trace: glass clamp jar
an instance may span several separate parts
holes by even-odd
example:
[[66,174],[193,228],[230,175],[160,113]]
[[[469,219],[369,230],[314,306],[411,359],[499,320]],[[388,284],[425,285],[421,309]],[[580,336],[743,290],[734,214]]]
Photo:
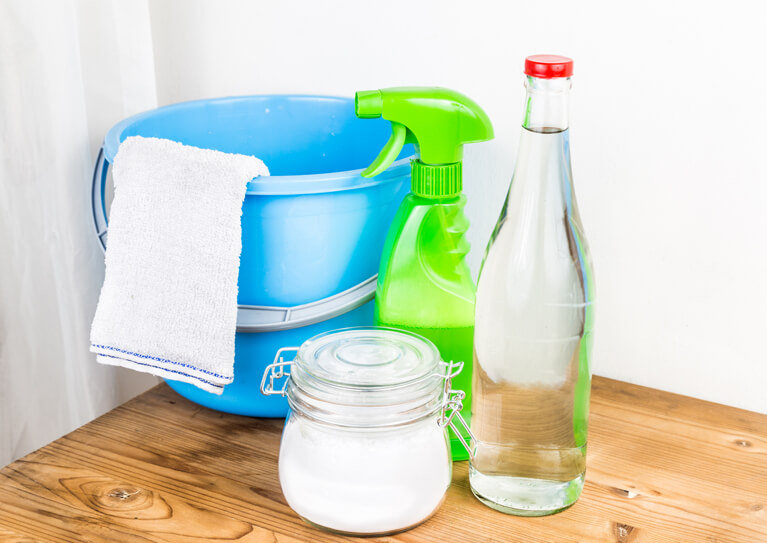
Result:
[[[460,436],[456,423],[469,429],[459,413],[465,392],[451,389],[451,380],[463,369],[463,362],[442,362],[436,347],[424,337],[401,330],[371,327],[345,329],[318,335],[295,347],[280,349],[262,377],[261,393],[286,395],[290,408],[281,440],[278,469],[281,487],[289,506],[307,522],[320,528],[348,535],[385,535],[407,530],[428,519],[441,505],[452,478],[452,462],[446,426],[451,426]],[[296,352],[293,361],[284,361],[283,354]]]

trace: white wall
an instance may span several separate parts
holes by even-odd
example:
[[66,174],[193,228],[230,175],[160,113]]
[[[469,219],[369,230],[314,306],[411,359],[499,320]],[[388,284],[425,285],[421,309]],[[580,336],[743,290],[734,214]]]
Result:
[[580,208],[596,264],[598,305],[594,371],[599,374],[767,413],[767,353],[764,344],[767,333],[767,262],[766,251],[767,215],[762,209],[767,195],[763,128],[767,123],[767,18],[761,2],[725,2],[714,8],[695,1],[630,3],[609,1],[452,2],[438,1],[338,2],[162,1],[151,4],[159,104],[220,95],[271,93],[310,93],[352,95],[355,90],[407,84],[448,86],[464,92],[484,106],[495,124],[496,140],[467,149],[465,180],[473,250],[469,260],[476,271],[514,168],[523,94],[521,71],[525,55],[544,51],[575,57],[572,121],[573,169]]
[[70,431],[141,392],[157,380],[147,375],[97,364],[88,349],[89,330],[104,273],[103,255],[94,234],[88,194],[96,150],[108,127],[120,119],[156,105],[148,3],[95,0],[0,0],[0,376],[0,467]]

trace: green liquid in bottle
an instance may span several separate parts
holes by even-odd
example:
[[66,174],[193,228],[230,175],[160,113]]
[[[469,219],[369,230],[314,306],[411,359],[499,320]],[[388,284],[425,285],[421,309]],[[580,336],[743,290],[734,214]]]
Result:
[[[452,380],[452,390],[463,390],[467,394],[463,401],[464,407],[461,414],[468,424],[471,418],[472,361],[473,355],[473,341],[474,327],[470,326],[450,328],[422,328],[410,326],[399,323],[390,323],[380,322],[379,325],[407,330],[420,335],[430,340],[437,346],[444,361],[464,362],[463,370]],[[452,428],[448,428],[450,437],[453,461],[468,460],[469,455]],[[463,430],[462,435],[468,444],[470,440],[468,433]]]

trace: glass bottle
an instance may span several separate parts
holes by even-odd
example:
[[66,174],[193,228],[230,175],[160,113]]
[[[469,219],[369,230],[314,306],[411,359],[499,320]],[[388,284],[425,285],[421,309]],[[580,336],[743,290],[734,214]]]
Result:
[[515,515],[540,516],[554,513],[574,504],[582,490],[585,471],[587,423],[591,380],[590,357],[594,311],[594,280],[589,252],[575,200],[571,174],[568,123],[569,95],[573,61],[565,57],[539,54],[526,59],[526,107],[516,166],[502,212],[489,242],[478,282],[475,323],[472,428],[476,441],[476,453],[470,464],[470,482],[473,493],[488,506]]

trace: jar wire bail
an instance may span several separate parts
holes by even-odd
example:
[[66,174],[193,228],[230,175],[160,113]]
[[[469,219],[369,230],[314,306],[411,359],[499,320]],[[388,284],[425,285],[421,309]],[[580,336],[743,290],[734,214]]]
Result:
[[[287,391],[288,379],[290,372],[286,370],[291,366],[294,360],[285,361],[282,356],[285,352],[293,352],[297,353],[300,347],[283,347],[278,350],[275,356],[274,361],[265,368],[260,387],[261,393],[265,395],[276,395],[285,396]],[[275,389],[275,384],[285,377],[285,380],[280,389]]]
[[[442,427],[449,425],[462,444],[473,460],[476,454],[477,445],[477,441],[468,424],[459,412],[463,409],[463,400],[467,394],[462,390],[452,390],[452,379],[460,373],[463,369],[464,365],[463,361],[456,362],[451,360],[450,362],[441,362],[440,364],[445,366],[445,384],[444,395],[445,401],[438,423]],[[468,443],[461,433],[460,429],[465,430],[470,439]]]

